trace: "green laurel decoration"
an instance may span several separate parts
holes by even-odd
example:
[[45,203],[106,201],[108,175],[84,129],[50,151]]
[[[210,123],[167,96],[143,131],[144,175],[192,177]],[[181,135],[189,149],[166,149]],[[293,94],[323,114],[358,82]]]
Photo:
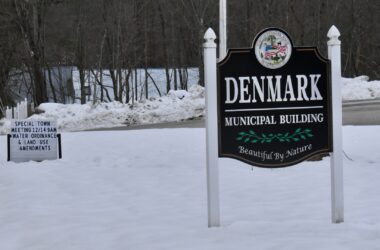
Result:
[[247,134],[247,132],[239,132],[237,137],[236,140],[239,141],[246,143],[250,142],[251,143],[271,143],[272,141],[287,142],[297,142],[301,140],[306,140],[309,138],[313,137],[312,130],[307,128],[307,129],[302,130],[302,128],[298,128],[292,133],[287,132],[285,133],[268,133],[270,134],[261,133],[261,135],[257,134],[252,130],[249,130]]

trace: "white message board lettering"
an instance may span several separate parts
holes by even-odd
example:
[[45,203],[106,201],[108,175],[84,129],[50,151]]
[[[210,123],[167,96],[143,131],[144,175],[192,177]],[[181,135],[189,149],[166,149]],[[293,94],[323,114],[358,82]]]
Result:
[[44,121],[22,120],[13,120],[11,123],[11,129],[9,141],[9,149],[10,151],[9,160],[16,162],[23,162],[31,160],[37,161],[58,159],[58,143],[56,121]]

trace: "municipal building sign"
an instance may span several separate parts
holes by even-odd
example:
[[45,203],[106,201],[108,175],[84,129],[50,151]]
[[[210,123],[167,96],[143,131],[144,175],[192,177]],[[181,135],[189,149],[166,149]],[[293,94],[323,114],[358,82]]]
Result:
[[316,47],[294,47],[290,38],[284,31],[276,28],[269,28],[259,33],[254,40],[252,48],[240,49],[229,49],[228,53],[224,60],[218,63],[218,78],[217,82],[218,110],[219,156],[234,158],[255,166],[271,168],[291,166],[318,154],[332,151],[331,120],[331,91],[329,71],[329,61],[321,56]]

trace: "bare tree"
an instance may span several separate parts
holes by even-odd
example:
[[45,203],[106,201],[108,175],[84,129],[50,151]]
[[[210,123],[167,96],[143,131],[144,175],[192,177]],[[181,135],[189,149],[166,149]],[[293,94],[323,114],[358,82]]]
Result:
[[[158,79],[153,79],[149,68],[163,68],[165,76],[164,84],[167,93],[172,88],[187,89],[188,68],[195,67],[199,69],[199,84],[204,85],[202,47],[204,31],[211,26],[218,34],[218,0],[87,0],[0,0],[0,96],[4,105],[11,103],[12,99],[10,94],[15,87],[13,73],[22,71],[23,87],[33,98],[37,104],[47,101],[49,96],[54,101],[65,100],[61,96],[72,87],[66,89],[56,85],[56,81],[64,81],[54,77],[55,67],[67,66],[76,66],[79,73],[81,103],[87,102],[84,93],[86,72],[95,72],[95,82],[101,94],[93,92],[94,102],[99,94],[101,100],[108,101],[107,95],[116,100],[129,102],[148,97],[153,88],[160,94]],[[338,1],[318,0],[313,1],[299,0],[269,1],[253,0],[228,0],[228,47],[250,47],[257,31],[270,26],[277,26],[288,31],[296,45],[318,45],[322,54],[326,56],[326,33],[333,23],[342,33],[342,68],[344,76],[353,76],[365,73],[371,77],[380,77],[380,54],[379,50],[380,32],[376,32],[380,27],[380,2],[376,0],[362,0]],[[106,86],[102,72],[109,69],[113,86]]]
[[32,70],[32,75],[34,86],[35,103],[38,104],[48,101],[46,84],[43,72],[44,62],[44,26],[43,26],[45,14],[49,2],[41,0],[28,1],[20,0],[13,0],[13,8],[15,15],[15,21],[17,25],[23,41],[27,59],[26,61]]
[[16,28],[12,20],[12,16],[5,10],[9,11],[10,7],[9,3],[2,1],[0,1],[3,7],[0,11],[0,34],[2,34],[0,37],[0,109],[3,116],[4,114],[4,107],[14,105],[14,99],[13,101],[12,91],[10,86],[9,81],[12,76],[12,69],[15,65],[16,45],[17,37],[13,31]]

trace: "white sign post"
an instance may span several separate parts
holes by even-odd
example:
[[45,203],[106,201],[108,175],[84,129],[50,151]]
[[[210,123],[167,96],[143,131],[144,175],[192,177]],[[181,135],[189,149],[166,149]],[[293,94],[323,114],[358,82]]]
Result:
[[31,160],[37,161],[57,159],[60,155],[60,151],[59,134],[57,134],[56,121],[28,120],[12,120],[11,125],[11,131],[8,137],[8,161],[23,162]]
[[206,140],[207,162],[207,184],[208,206],[208,227],[216,227],[220,226],[219,190],[218,156],[218,149],[217,145],[218,143],[217,110],[217,93],[216,80],[217,75],[216,68],[216,44],[215,42],[216,36],[213,30],[209,27],[204,36],[205,42],[203,46],[204,50],[204,68],[205,80],[206,102]]
[[327,37],[329,38],[328,45],[328,57],[331,61],[331,74],[333,118],[333,151],[330,156],[331,162],[331,188],[332,210],[332,223],[340,223],[344,221],[343,175],[342,143],[342,108],[341,85],[341,42],[339,39],[340,34],[338,30],[335,26],[332,26],[328,32]]

